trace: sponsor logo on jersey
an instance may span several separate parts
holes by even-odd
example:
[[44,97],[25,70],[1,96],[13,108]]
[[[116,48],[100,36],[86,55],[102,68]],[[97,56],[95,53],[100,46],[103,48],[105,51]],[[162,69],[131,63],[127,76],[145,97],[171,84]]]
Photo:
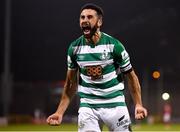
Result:
[[92,80],[101,79],[102,79],[102,67],[99,65],[95,66],[86,66],[87,75],[91,77]]

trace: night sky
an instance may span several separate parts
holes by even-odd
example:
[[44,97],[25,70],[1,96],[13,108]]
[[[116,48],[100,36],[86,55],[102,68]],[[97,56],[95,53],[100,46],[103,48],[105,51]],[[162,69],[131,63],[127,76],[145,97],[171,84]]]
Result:
[[[119,39],[125,46],[131,57],[132,64],[139,74],[145,69],[152,70],[161,68],[167,71],[167,76],[171,77],[180,72],[180,27],[180,5],[178,0],[140,0],[136,1],[124,0],[59,0],[12,0],[11,25],[11,71],[14,81],[56,80],[61,80],[65,79],[66,69],[66,55],[69,44],[75,39],[81,35],[81,32],[79,26],[79,10],[82,5],[88,2],[92,2],[101,6],[104,10],[105,15],[102,31],[107,33]],[[1,0],[0,5],[0,65],[0,73],[2,74],[3,70],[4,44],[4,30],[5,22],[4,24],[5,12],[5,0]],[[179,77],[174,77],[175,79]]]

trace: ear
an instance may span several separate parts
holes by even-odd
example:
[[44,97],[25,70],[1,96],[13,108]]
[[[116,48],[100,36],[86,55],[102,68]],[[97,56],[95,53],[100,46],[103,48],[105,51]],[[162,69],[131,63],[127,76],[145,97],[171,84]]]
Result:
[[103,24],[102,19],[101,17],[98,21],[98,25],[99,27],[102,26],[102,22]]

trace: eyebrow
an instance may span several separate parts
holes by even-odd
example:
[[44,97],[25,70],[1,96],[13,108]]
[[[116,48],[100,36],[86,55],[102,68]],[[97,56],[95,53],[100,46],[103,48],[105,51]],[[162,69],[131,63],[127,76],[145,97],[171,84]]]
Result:
[[80,17],[85,17],[85,16],[89,17],[93,17],[95,15],[90,15],[92,14],[88,15],[80,15]]

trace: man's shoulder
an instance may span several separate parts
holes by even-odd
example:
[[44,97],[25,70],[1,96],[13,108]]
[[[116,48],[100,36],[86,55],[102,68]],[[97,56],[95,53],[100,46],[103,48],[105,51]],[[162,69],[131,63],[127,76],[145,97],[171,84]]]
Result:
[[77,46],[83,43],[83,35],[82,35],[70,43],[70,46]]
[[105,40],[109,42],[109,43],[116,44],[121,42],[116,38],[106,33],[102,32],[103,35]]
[[79,48],[76,48],[80,46],[83,44],[84,38],[85,37],[81,36],[79,37],[70,43],[68,50],[68,52],[69,54],[74,53],[74,50]]

